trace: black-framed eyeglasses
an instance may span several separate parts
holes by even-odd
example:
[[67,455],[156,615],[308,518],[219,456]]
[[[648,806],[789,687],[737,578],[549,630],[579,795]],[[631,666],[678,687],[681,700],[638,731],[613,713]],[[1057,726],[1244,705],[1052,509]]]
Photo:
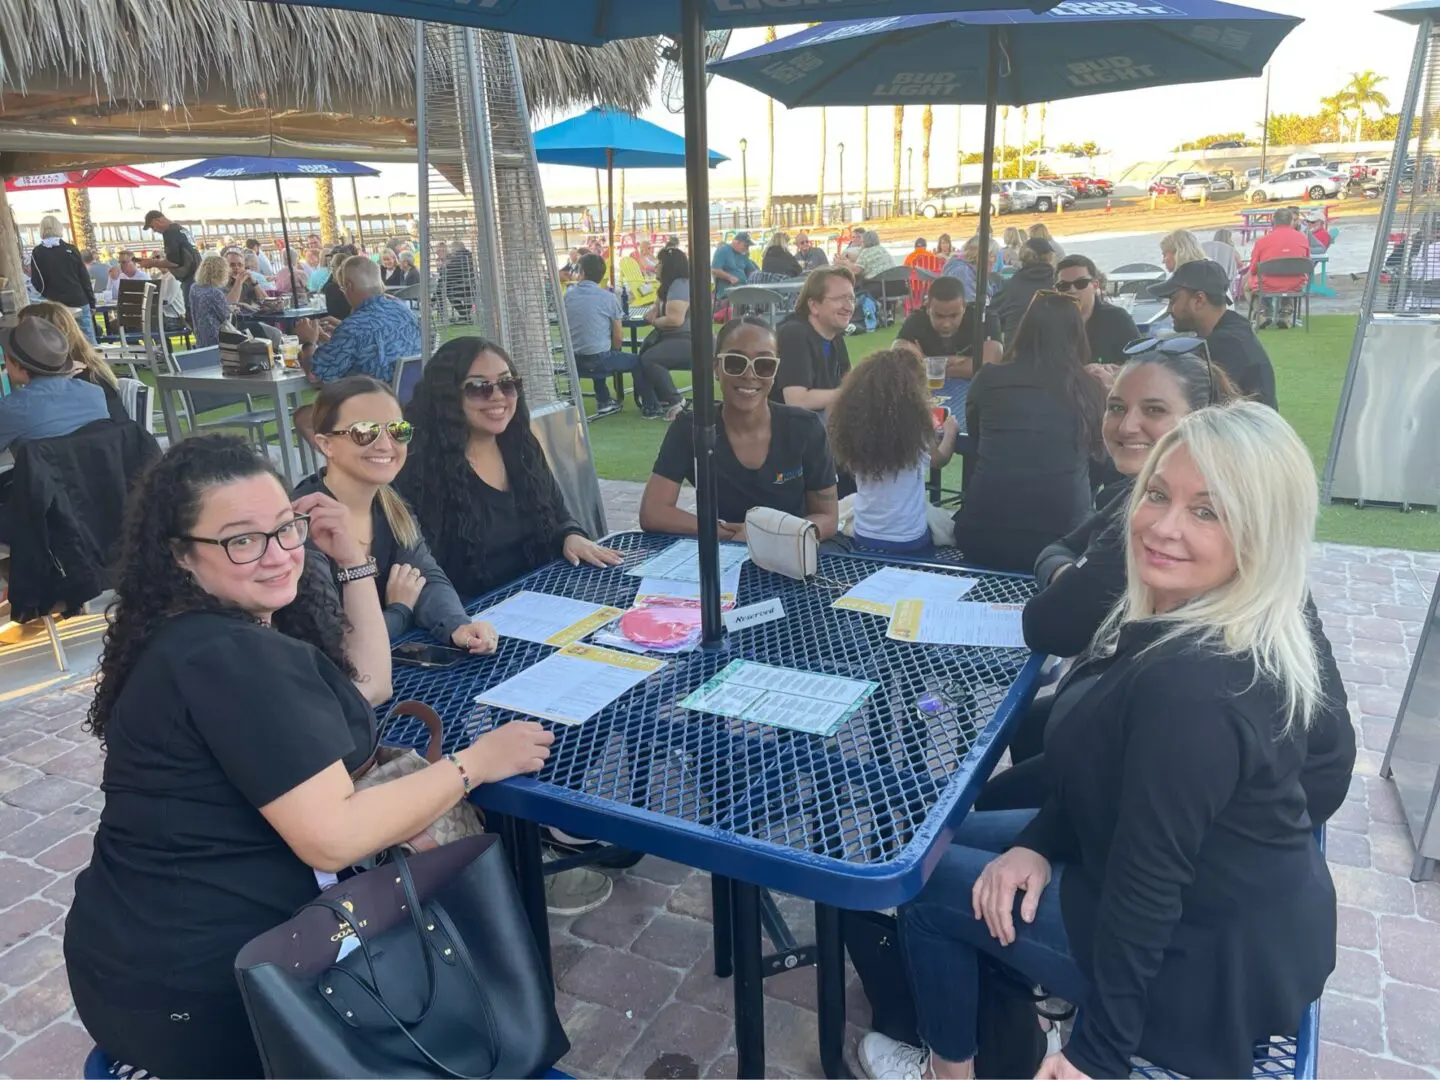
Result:
[[395,443],[403,445],[411,441],[415,432],[414,426],[408,421],[402,419],[383,423],[376,421],[357,421],[347,427],[321,433],[332,437],[347,436],[359,446],[367,446],[377,441],[382,431],[388,434]]
[[1177,335],[1166,338],[1142,338],[1132,342],[1123,349],[1125,357],[1136,357],[1151,352],[1158,352],[1168,355],[1197,354],[1203,356],[1206,367],[1208,387],[1208,405],[1218,405],[1218,391],[1211,357],[1206,340],[1198,335]]
[[1095,281],[1094,277],[1085,276],[1067,280],[1056,280],[1053,291],[1064,293],[1072,290],[1079,291],[1090,287]]
[[522,377],[506,375],[494,381],[481,378],[466,379],[461,385],[464,396],[473,400],[488,401],[498,392],[508,399],[516,399],[523,385]]
[[763,355],[752,357],[740,352],[727,352],[718,355],[722,372],[728,376],[740,378],[752,372],[758,379],[771,379],[775,377],[780,361],[778,357],[771,355]]
[[294,550],[303,546],[308,537],[310,519],[308,515],[300,514],[268,532],[246,532],[223,538],[211,538],[188,535],[178,536],[179,540],[220,546],[234,565],[245,565],[257,562],[263,558],[272,540],[283,550]]

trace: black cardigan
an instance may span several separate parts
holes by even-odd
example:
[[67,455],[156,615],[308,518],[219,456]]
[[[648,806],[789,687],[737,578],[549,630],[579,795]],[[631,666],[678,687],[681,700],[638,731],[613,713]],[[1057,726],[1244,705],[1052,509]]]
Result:
[[39,244],[31,252],[31,282],[37,291],[46,299],[70,308],[95,307],[94,283],[78,249],[63,239],[58,244],[51,246]]
[[1084,664],[1072,695],[1061,694],[1045,759],[1054,793],[1015,842],[1066,866],[1058,887],[1072,952],[1093,987],[1065,1053],[1070,1062],[1092,1077],[1127,1076],[1134,1053],[1190,1076],[1249,1076],[1253,1043],[1274,1034],[1295,1033],[1305,1007],[1319,996],[1335,963],[1336,897],[1325,860],[1314,840],[1300,775],[1306,756],[1307,733],[1283,734],[1283,695],[1273,683],[1257,680],[1249,658],[1220,655],[1185,638],[1157,645],[1160,623],[1140,622],[1124,628],[1115,656]]

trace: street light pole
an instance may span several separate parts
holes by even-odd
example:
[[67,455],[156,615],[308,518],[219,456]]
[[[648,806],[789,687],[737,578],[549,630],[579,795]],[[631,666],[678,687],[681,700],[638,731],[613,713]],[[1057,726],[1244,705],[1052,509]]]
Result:
[[913,146],[907,149],[907,187],[911,213],[914,211],[913,172]]
[[844,205],[845,199],[844,156],[845,146],[843,142],[838,142],[837,147],[839,159],[840,215],[842,223],[845,221],[845,210]]
[[742,193],[744,213],[744,224],[743,228],[748,229],[749,225],[748,191],[748,170],[747,155],[748,143],[745,138],[740,138],[739,143],[742,161]]

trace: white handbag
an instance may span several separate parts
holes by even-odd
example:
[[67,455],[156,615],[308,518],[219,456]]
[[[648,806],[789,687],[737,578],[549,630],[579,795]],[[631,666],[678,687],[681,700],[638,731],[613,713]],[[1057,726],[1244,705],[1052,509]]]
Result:
[[751,560],[759,567],[796,580],[805,580],[814,576],[818,567],[818,528],[814,522],[767,507],[756,507],[749,510],[745,519],[748,549]]

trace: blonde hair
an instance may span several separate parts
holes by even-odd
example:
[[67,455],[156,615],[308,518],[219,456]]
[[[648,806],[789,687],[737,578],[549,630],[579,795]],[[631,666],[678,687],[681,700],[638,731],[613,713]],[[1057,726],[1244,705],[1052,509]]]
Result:
[[[971,236],[965,243],[960,254],[963,260],[972,264],[976,264],[980,253],[980,238],[978,234]],[[990,252],[992,259],[1001,249],[992,234],[990,238]]]
[[855,283],[855,276],[852,271],[842,266],[829,266],[815,269],[806,276],[797,297],[795,311],[809,318],[812,313],[809,306],[811,302],[823,303],[832,278],[841,279],[849,283],[853,287]]
[[1030,226],[1028,230],[1028,237],[1031,239],[1042,239],[1048,241],[1054,240],[1047,226],[1043,223],[1035,223]]
[[65,336],[68,356],[73,365],[78,363],[95,376],[97,380],[118,391],[118,379],[111,367],[85,337],[75,317],[69,309],[55,302],[43,301],[26,306],[18,312],[18,318],[33,316],[43,319],[57,328]]
[[227,259],[221,255],[209,254],[202,259],[195,277],[195,284],[200,286],[221,287],[228,285],[230,271]]
[[781,230],[777,230],[771,236],[768,246],[775,247],[787,248],[789,244],[789,239],[788,234]]
[[53,215],[45,215],[40,222],[40,234],[42,238],[63,238],[63,228],[58,218]]
[[1017,249],[1021,247],[1023,243],[1020,231],[1017,227],[1012,226],[1006,228],[1003,234],[1003,240],[1005,248],[1010,249]]
[[1235,244],[1233,233],[1231,229],[1223,227],[1215,230],[1212,238],[1214,242],[1229,244],[1232,248]]
[[1176,268],[1185,263],[1203,261],[1208,258],[1193,234],[1184,229],[1178,229],[1168,234],[1161,239],[1159,247],[1164,255],[1173,255]]
[[1249,655],[1258,678],[1272,679],[1282,690],[1286,705],[1286,730],[1307,729],[1322,700],[1318,658],[1305,613],[1308,559],[1318,510],[1318,494],[1313,462],[1294,430],[1272,408],[1252,402],[1239,402],[1191,412],[1157,442],[1134,484],[1126,518],[1132,518],[1145,499],[1153,477],[1176,450],[1184,447],[1206,482],[1223,529],[1233,545],[1237,568],[1233,579],[1165,613],[1157,612],[1153,591],[1139,577],[1136,550],[1126,529],[1127,584],[1125,593],[1097,632],[1092,650],[1101,655],[1113,653],[1123,624],[1146,619],[1168,625],[1155,646],[1194,633],[1201,645],[1227,655]]

